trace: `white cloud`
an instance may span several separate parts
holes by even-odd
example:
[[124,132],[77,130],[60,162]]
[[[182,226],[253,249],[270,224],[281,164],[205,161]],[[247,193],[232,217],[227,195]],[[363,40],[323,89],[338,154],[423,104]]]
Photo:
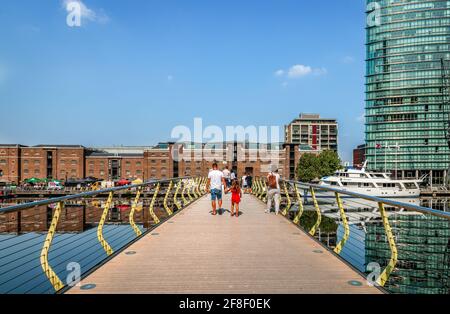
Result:
[[109,18],[103,10],[104,9],[101,9],[97,12],[89,8],[80,0],[63,0],[62,4],[64,8],[67,12],[71,12],[68,10],[68,4],[75,2],[79,3],[79,4],[81,8],[81,19],[99,23],[104,24],[108,23],[110,19]]
[[328,73],[326,69],[322,67],[323,68],[314,68],[307,65],[298,64],[291,66],[289,69],[285,70],[281,69],[276,71],[275,74],[276,77],[292,79],[297,79],[311,75],[318,76],[324,75]]
[[309,66],[307,66],[299,64],[300,65],[295,65],[290,68],[288,72],[288,77],[291,78],[298,78],[306,76],[312,73],[313,71],[313,69]]

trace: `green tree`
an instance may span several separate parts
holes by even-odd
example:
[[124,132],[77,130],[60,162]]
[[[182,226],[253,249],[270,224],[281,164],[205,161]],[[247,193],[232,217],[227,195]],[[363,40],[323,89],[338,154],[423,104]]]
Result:
[[329,150],[327,150],[322,152],[319,156],[319,160],[321,177],[332,175],[334,173],[338,170],[342,168],[341,164],[341,160],[336,152]]
[[341,168],[341,161],[337,153],[333,151],[327,150],[318,155],[309,153],[302,156],[299,161],[297,167],[297,179],[303,182],[310,182],[315,179],[319,179],[325,176],[331,175],[337,170]]
[[318,156],[314,154],[307,153],[307,154],[302,155],[298,163],[297,168],[297,179],[303,182],[309,182],[319,177],[320,177],[320,165]]

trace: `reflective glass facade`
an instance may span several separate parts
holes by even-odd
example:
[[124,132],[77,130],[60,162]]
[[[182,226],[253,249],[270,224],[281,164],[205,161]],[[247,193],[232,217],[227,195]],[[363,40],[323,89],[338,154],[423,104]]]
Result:
[[[367,157],[370,169],[385,169],[394,171],[400,176],[418,176],[427,172],[435,175],[435,182],[440,170],[440,177],[448,169],[450,161],[450,152],[445,137],[448,117],[448,109],[444,104],[445,89],[443,90],[441,59],[450,60],[450,1],[385,0],[377,1],[367,0],[368,8],[380,11],[378,23],[368,23],[367,29],[366,96],[366,133]],[[377,12],[372,10],[367,12],[368,20]]]

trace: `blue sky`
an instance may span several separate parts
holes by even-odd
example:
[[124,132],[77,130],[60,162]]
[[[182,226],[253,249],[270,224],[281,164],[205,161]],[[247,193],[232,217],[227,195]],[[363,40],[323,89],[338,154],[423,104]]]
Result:
[[364,111],[365,1],[353,1],[255,0],[191,0],[138,0],[130,1],[83,0],[84,7],[81,27],[68,27],[66,23],[67,12],[61,0],[26,1],[22,0],[1,0],[0,8],[0,143],[44,144],[123,145],[152,145],[170,139],[171,129],[178,125],[192,126],[194,117],[202,117],[205,125],[285,125],[302,112],[316,112],[325,117],[337,118],[340,124],[340,153],[344,160],[351,160],[351,150],[364,141],[363,115]]

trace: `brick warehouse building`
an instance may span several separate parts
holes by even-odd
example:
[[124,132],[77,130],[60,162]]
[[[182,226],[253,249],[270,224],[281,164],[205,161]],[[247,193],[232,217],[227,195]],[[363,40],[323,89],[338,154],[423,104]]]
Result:
[[317,114],[302,114],[285,127],[285,143],[267,144],[243,142],[205,143],[160,143],[155,146],[133,146],[101,147],[89,148],[79,145],[47,145],[27,146],[15,144],[0,144],[0,184],[11,183],[18,184],[29,178],[48,178],[66,181],[70,179],[81,179],[89,177],[111,181],[121,179],[141,179],[145,181],[151,179],[160,179],[185,176],[206,176],[211,168],[213,162],[219,162],[221,168],[227,166],[241,176],[248,172],[255,176],[262,176],[268,173],[272,164],[276,164],[285,178],[294,178],[298,162],[302,155],[308,153],[317,154],[325,150],[338,151],[338,125],[335,119],[323,119]]
[[239,177],[248,172],[255,176],[266,175],[272,163],[278,165],[283,176],[293,178],[295,174],[296,165],[302,153],[298,145],[290,144],[279,144],[273,145],[242,143],[206,144],[187,144],[161,143],[151,147],[115,147],[87,148],[80,145],[39,145],[30,147],[21,145],[0,145],[0,182],[18,184],[29,178],[50,178],[65,181],[69,179],[79,179],[89,177],[93,177],[104,180],[133,179],[159,179],[182,176],[206,176],[211,168],[214,161],[218,162],[221,168],[226,166],[236,171]]

